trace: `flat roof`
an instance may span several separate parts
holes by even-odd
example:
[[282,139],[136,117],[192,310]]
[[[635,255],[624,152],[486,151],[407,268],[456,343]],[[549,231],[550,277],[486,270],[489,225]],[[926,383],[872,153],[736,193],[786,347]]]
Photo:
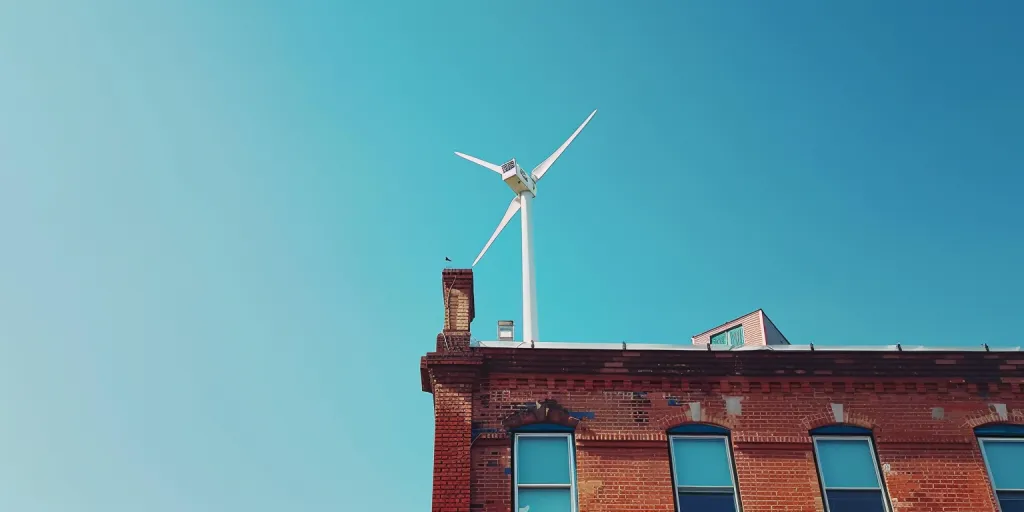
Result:
[[528,342],[518,341],[473,341],[470,346],[482,348],[511,349],[608,350],[657,350],[680,351],[718,351],[727,352],[772,351],[796,352],[803,351],[830,351],[897,352],[901,351],[932,352],[1021,352],[1021,347],[988,347],[984,345],[947,347],[935,346],[893,344],[894,345],[783,345],[730,347],[725,345],[659,344],[622,342],[535,342],[532,347]]

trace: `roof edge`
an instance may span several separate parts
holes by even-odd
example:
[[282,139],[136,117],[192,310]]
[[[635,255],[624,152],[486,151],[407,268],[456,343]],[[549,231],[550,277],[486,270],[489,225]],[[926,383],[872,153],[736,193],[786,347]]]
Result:
[[904,346],[900,344],[888,345],[856,345],[834,346],[801,345],[745,346],[739,347],[681,344],[636,343],[626,342],[536,342],[531,346],[520,341],[476,341],[471,346],[482,349],[565,350],[626,350],[630,351],[651,350],[690,351],[717,351],[730,352],[761,351],[810,352],[817,351],[840,352],[1022,352],[1022,346],[997,348],[983,345],[969,347],[947,347],[918,345],[914,346]]

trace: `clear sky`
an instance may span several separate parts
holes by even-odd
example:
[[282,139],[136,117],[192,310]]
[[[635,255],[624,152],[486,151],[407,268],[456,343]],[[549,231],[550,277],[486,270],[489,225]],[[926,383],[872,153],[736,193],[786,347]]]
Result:
[[[514,156],[530,168],[554,150],[594,108],[599,114],[543,180],[534,206],[540,337],[547,340],[675,342],[761,306],[794,343],[1016,346],[1024,283],[1024,206],[1019,202],[1024,154],[1024,4],[1018,1],[548,2],[207,2],[7,0],[0,10],[0,510],[70,512],[427,510],[431,487],[432,402],[420,389],[417,358],[433,348],[442,320],[440,273],[446,255],[468,267],[513,197],[496,175],[453,156],[459,150],[497,163]],[[514,221],[477,267],[477,338],[493,339],[496,319],[521,319],[519,225]]]

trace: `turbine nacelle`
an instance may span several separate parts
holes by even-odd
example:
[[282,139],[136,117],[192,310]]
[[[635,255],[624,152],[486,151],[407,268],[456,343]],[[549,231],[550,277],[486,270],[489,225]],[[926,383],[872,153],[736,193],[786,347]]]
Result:
[[517,195],[527,192],[535,196],[536,194],[536,182],[530,174],[520,167],[514,158],[501,166],[501,176],[503,180],[513,191]]

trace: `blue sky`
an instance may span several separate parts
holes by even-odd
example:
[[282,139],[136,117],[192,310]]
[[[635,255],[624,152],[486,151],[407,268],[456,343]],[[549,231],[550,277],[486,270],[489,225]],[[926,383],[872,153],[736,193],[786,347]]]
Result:
[[[419,389],[418,358],[431,349],[442,322],[439,276],[446,255],[462,266],[472,263],[512,196],[494,174],[454,157],[457,150],[499,163],[514,156],[529,167],[548,156],[595,107],[599,114],[545,178],[534,206],[540,335],[545,340],[674,342],[761,306],[794,343],[844,344],[1021,345],[1006,322],[1021,315],[1024,251],[1021,161],[1024,109],[1020,2],[577,2],[248,2],[244,8],[196,1],[166,1],[0,2],[0,491],[0,509],[25,511],[320,511],[380,507],[421,510],[430,505],[432,400]],[[477,338],[492,338],[496,319],[520,319],[519,226],[513,222],[477,267]]]

